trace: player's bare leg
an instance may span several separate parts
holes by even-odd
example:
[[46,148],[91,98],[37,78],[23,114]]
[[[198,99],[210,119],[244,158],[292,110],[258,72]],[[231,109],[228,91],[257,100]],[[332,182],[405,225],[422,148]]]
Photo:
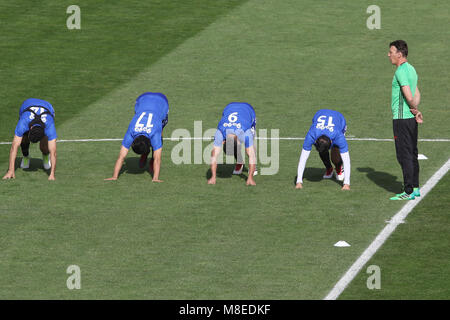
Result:
[[154,172],[154,152],[152,148],[152,154],[151,158],[149,162],[149,170],[150,174],[153,174]]
[[326,168],[326,171],[323,177],[324,179],[328,179],[332,178],[333,172],[333,168],[330,159],[330,154],[328,150],[326,150],[324,151],[319,153],[319,155],[322,161]]
[[23,156],[21,161],[20,168],[27,169],[29,168],[30,164],[29,150],[30,142],[27,134],[24,134],[22,138],[22,141],[20,145]]
[[40,144],[40,149],[42,153],[43,161],[43,165],[45,170],[49,170],[51,167],[51,162],[49,156],[48,138],[49,137],[45,136],[41,139]]
[[145,153],[141,155],[139,162],[139,166],[140,168],[144,168],[146,164],[149,153]]
[[333,147],[331,150],[331,160],[335,166],[336,170],[336,179],[340,181],[343,181],[344,179],[344,174],[343,163],[342,159],[340,155],[340,151],[338,147]]
[[235,159],[235,167],[233,171],[233,175],[240,175],[242,172],[244,167],[244,163],[238,141],[237,140],[237,136],[234,135],[233,137],[227,137],[227,139],[223,145],[223,150],[226,155],[231,155],[232,153]]
[[233,172],[233,174],[238,175],[242,174],[244,166],[244,162],[241,149],[240,144],[235,141],[234,146],[234,155],[236,162],[235,168]]

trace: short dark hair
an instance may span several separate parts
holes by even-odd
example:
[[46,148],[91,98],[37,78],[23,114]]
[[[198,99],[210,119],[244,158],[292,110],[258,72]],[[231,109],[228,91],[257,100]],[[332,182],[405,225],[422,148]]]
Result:
[[28,132],[28,137],[30,141],[30,142],[35,143],[39,142],[45,135],[45,131],[43,127],[39,125],[33,125]]
[[394,46],[397,50],[397,51],[401,52],[404,57],[406,58],[408,55],[408,48],[407,43],[403,40],[397,40],[390,43],[389,47]]
[[45,124],[41,119],[40,115],[37,115],[28,125],[29,129],[28,133],[28,137],[30,141],[30,142],[35,143],[41,140],[45,135]]
[[331,146],[331,141],[329,137],[325,135],[323,135],[318,138],[317,139],[314,144],[316,148],[319,153],[329,150]]
[[133,150],[136,154],[148,154],[150,151],[150,139],[146,137],[143,135],[139,135],[139,136],[135,138],[131,146]]

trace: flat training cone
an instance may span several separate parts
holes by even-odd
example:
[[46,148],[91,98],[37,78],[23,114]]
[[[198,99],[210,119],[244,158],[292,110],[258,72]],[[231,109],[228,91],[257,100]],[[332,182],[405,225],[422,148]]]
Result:
[[350,247],[350,243],[349,245],[346,241],[339,241],[333,245],[336,247]]

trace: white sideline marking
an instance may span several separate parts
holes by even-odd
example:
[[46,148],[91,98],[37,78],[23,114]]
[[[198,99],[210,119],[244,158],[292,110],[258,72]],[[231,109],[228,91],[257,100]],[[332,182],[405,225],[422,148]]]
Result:
[[401,210],[396,213],[382,231],[378,235],[375,239],[356,261],[347,271],[323,300],[336,300],[363,267],[372,257],[394,231],[398,225],[404,222],[404,220],[413,209],[427,194],[450,169],[450,157],[445,164],[430,178],[420,190],[422,196],[414,200],[410,200],[403,206]]
[[[93,142],[116,141],[122,141],[122,138],[106,138],[102,139],[66,139],[58,140],[58,142]],[[208,141],[213,140],[213,137],[191,137],[169,138],[165,137],[163,140],[175,141],[186,140],[203,140]],[[304,140],[304,138],[298,137],[281,137],[273,138],[269,137],[267,138],[260,137],[256,137],[257,140]],[[352,141],[394,141],[393,139],[371,138],[347,138],[347,140]],[[450,142],[450,139],[418,139],[418,141],[423,142]],[[7,145],[11,144],[11,142],[0,142],[0,145]]]

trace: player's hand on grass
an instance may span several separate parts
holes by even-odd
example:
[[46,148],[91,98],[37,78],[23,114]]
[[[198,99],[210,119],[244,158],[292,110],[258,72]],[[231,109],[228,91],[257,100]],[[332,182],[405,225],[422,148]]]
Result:
[[350,190],[350,185],[346,184],[344,184],[342,188],[342,190]]
[[207,182],[209,184],[216,184],[216,178],[211,177]]
[[109,178],[103,180],[105,181],[114,181],[118,179],[116,178],[113,177]]
[[152,182],[156,182],[160,183],[164,181],[157,179],[152,179]]
[[247,185],[256,185],[256,183],[253,178],[254,177],[248,177],[246,184]]
[[417,111],[416,115],[415,113],[415,118],[417,123],[423,123],[423,116],[421,112],[419,111]]
[[295,187],[297,189],[302,189],[303,188],[302,183],[297,183]]
[[4,175],[3,180],[12,179],[16,178],[15,177],[15,175],[14,171],[12,172],[9,171]]
[[54,174],[50,174],[48,178],[49,181],[54,181],[55,179],[55,178]]

